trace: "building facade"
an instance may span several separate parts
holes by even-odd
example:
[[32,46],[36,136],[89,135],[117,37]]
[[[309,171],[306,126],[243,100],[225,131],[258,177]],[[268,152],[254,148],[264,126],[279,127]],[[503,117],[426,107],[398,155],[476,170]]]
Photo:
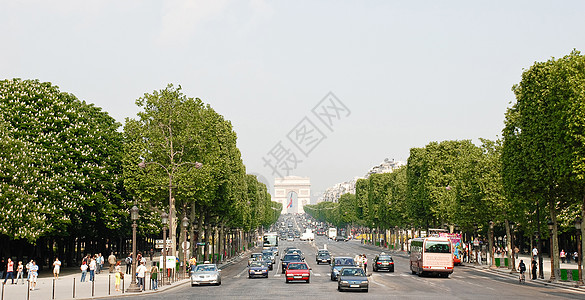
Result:
[[274,189],[274,195],[271,200],[281,203],[283,208],[281,214],[300,213],[304,213],[304,205],[310,204],[311,188],[310,177],[287,176],[282,178],[275,178]]

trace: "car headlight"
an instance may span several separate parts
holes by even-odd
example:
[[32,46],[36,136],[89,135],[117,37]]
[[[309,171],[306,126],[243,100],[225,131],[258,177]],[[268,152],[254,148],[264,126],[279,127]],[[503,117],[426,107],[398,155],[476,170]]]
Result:
[[309,273],[306,273],[302,274],[302,276],[310,276],[310,274]]
[[335,274],[336,274],[340,272],[336,269],[334,269],[333,272]]
[[344,284],[348,284],[348,281],[346,281],[342,280],[341,283]]

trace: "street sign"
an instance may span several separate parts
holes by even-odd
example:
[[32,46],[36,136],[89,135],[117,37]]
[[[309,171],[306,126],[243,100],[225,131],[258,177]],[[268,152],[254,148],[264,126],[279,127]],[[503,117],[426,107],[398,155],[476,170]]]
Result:
[[185,250],[189,249],[190,247],[190,242],[188,241],[184,241],[182,244],[182,249]]
[[[155,241],[155,248],[160,249],[164,248],[163,247],[163,239],[158,239],[156,240]],[[166,248],[171,248],[172,244],[172,240],[171,239],[167,239],[167,243]]]
[[199,242],[198,241],[197,246],[204,246],[207,244],[204,242]]

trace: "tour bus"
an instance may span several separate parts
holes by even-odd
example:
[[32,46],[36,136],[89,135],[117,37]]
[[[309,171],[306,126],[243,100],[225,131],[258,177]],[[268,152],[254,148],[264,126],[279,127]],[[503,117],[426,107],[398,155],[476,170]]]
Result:
[[277,233],[275,232],[271,232],[269,233],[265,233],[263,236],[263,249],[269,249],[273,247],[278,247],[278,242],[279,238]]
[[410,251],[410,267],[412,274],[417,274],[421,276],[424,274],[436,274],[442,277],[447,277],[453,273],[453,247],[450,239],[445,237],[428,237],[424,238],[416,238],[411,240]]

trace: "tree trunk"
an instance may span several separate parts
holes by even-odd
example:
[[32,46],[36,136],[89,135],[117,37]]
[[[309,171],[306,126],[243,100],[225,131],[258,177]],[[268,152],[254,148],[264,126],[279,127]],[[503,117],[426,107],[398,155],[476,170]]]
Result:
[[[559,253],[558,236],[557,223],[556,206],[553,198],[549,199],[549,207],[551,219],[552,223],[553,221],[552,236],[551,254],[552,265],[554,268],[554,273],[555,281],[560,279],[560,272]],[[552,278],[552,273],[551,276]]]
[[[511,235],[510,224],[508,219],[506,219],[505,222],[506,236],[507,236],[506,240],[507,240],[506,246],[507,250],[507,257],[509,262],[511,262],[511,255],[513,255],[513,251],[511,243]],[[509,270],[510,269],[512,268],[511,263],[508,264],[508,265]]]

